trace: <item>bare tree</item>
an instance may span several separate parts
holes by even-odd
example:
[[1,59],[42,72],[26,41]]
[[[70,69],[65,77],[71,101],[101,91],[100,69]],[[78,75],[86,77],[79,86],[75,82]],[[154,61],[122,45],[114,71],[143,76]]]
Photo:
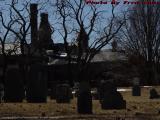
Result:
[[[25,80],[25,69],[26,69],[28,64],[25,59],[26,58],[25,55],[29,56],[33,54],[30,51],[31,46],[30,43],[29,39],[30,33],[30,12],[29,8],[31,1],[32,0],[26,0],[22,1],[18,0],[10,0],[12,1],[7,1],[2,10],[1,9],[0,20],[1,24],[3,29],[2,32],[5,33],[3,37],[2,33],[0,34],[1,38],[0,40],[2,47],[2,53],[4,57],[4,59],[6,59],[6,55],[8,56],[14,53],[15,54],[18,52],[16,51],[20,49],[19,54],[21,54],[23,57],[25,63],[21,66],[22,73]],[[12,45],[12,47],[5,50],[6,42],[7,39]],[[5,62],[3,73],[5,74],[5,71],[7,64],[6,60],[4,60]],[[44,8],[43,6],[46,4],[42,4],[44,5],[40,5],[39,10],[45,9]],[[39,3],[41,3],[41,1],[36,2]],[[48,1],[46,1],[42,3],[46,3]],[[12,36],[10,38],[10,40],[8,36]],[[14,38],[16,39],[13,39]]]
[[[12,42],[15,42],[16,45],[12,45],[14,46],[11,48],[6,48],[10,46],[6,43],[7,41],[8,38],[9,40],[10,32],[10,28],[14,25],[15,21],[10,20],[7,24],[8,25],[6,25],[8,29],[5,28],[5,26],[3,26],[3,19],[0,20],[2,24],[1,27],[0,34],[1,32],[0,37],[1,52],[2,56],[1,55],[3,63],[2,70],[2,81],[0,82],[4,83],[5,74],[8,62],[7,64],[7,56],[12,54],[16,53],[17,49],[16,39],[15,41]],[[2,16],[2,13],[0,13],[0,16]]]
[[[78,38],[76,39],[77,45],[77,51],[78,51],[76,56],[77,67],[80,74],[79,76],[82,76],[87,77],[87,75],[80,75],[86,73],[89,64],[94,57],[101,49],[107,45],[118,32],[124,23],[124,20],[120,19],[115,15],[114,11],[116,6],[112,6],[111,10],[112,14],[110,15],[108,19],[105,15],[106,10],[101,10],[99,5],[87,5],[83,0],[79,1],[75,0],[63,0],[59,1],[57,0],[56,5],[57,11],[56,11],[59,17],[59,23],[61,27],[60,32],[64,41],[66,51],[68,55],[69,64],[71,62],[70,58],[72,58],[71,55],[72,51],[69,48],[69,44],[71,37],[69,37],[70,35],[75,36],[72,38]],[[99,24],[103,21],[103,27],[99,28]],[[76,33],[78,33],[78,36],[76,36]],[[80,78],[83,79],[88,79],[86,78]],[[70,23],[72,22],[73,24]]]
[[[18,0],[10,0],[12,1],[6,4],[7,8],[9,8],[8,14],[7,18],[13,24],[12,27],[7,26],[8,22],[8,20],[6,22],[5,20],[6,18],[4,16],[5,11],[0,12],[3,13],[0,15],[1,21],[2,24],[5,29],[10,31],[11,33],[15,35],[20,42],[20,44],[21,54],[24,55],[25,53],[28,54],[32,54],[30,50],[30,43],[29,39],[30,33],[30,9],[31,0],[26,0],[22,1]],[[46,7],[48,0],[39,0],[34,2],[40,5],[39,6],[38,11],[42,10]],[[25,48],[27,49],[25,52]]]
[[[112,6],[111,13],[113,14],[108,18],[104,15],[105,11],[100,9],[100,6],[94,5],[87,5],[84,0],[77,1],[79,0],[60,0],[62,1],[57,0],[55,6],[57,11],[56,11],[59,17],[58,22],[61,28],[59,31],[63,38],[65,47],[68,57],[68,63],[70,64],[72,56],[72,49],[69,49],[69,42],[71,42],[71,38],[75,39],[76,43],[77,43],[75,59],[78,76],[77,77],[80,83],[80,97],[78,97],[78,108],[78,112],[83,113],[84,111],[79,109],[80,108],[82,104],[85,104],[87,108],[90,108],[90,109],[86,112],[91,113],[91,102],[90,95],[89,74],[89,69],[90,63],[96,54],[100,52],[101,49],[107,45],[118,32],[124,23],[124,20],[120,20],[115,14],[114,11],[116,6]],[[85,101],[80,100],[82,96],[87,95],[82,99],[85,99]],[[103,20],[103,25],[101,28],[99,23],[102,23]],[[77,35],[78,32],[78,37]]]
[[[146,78],[148,81],[148,83],[155,83],[157,79],[156,76],[160,60],[160,55],[159,51],[160,45],[160,32],[159,34],[160,28],[160,14],[159,16],[160,11],[160,7],[157,5],[149,5],[139,4],[134,6],[134,11],[130,11],[128,15],[128,19],[126,22],[126,23],[121,31],[120,36],[121,39],[120,40],[123,46],[129,54],[133,54],[137,55],[142,58],[143,58],[145,66],[148,71],[147,75],[149,76]],[[143,2],[145,0],[139,0]]]
[[[28,7],[30,2],[28,1],[27,0],[20,4],[18,0],[12,0],[11,3],[7,4],[9,8],[9,17],[8,17],[12,23],[14,23],[14,25],[12,25],[12,27],[7,26],[7,24],[3,15],[2,13],[1,16],[0,15],[2,21],[1,21],[4,28],[8,30],[14,34],[20,41],[20,46],[22,55],[24,55],[24,45],[27,45],[27,36],[29,33],[30,24],[29,21],[29,11]],[[21,8],[18,8],[17,5],[21,5]],[[16,30],[17,29],[19,30]]]

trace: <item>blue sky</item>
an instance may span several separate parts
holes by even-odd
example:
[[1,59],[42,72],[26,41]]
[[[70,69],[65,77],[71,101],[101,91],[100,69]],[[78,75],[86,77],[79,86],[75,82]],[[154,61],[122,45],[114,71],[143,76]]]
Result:
[[[56,44],[58,42],[63,42],[61,37],[57,30],[58,29],[60,28],[59,24],[56,23],[58,22],[56,16],[57,15],[55,15],[53,6],[48,5],[50,4],[45,4],[43,3],[47,0],[31,0],[31,3],[42,3],[38,5],[41,6],[42,6],[45,8],[41,11],[39,11],[39,16],[41,12],[47,12],[49,15],[49,19],[50,23],[55,29],[55,31],[52,37],[54,38],[52,38]],[[106,20],[107,19],[110,17],[111,13],[111,4],[104,4],[100,5],[96,5],[100,7],[101,8],[99,9],[104,11],[103,16],[105,16]],[[8,6],[5,4],[7,4],[12,0],[3,0],[5,1],[0,0],[0,10],[1,10],[5,9],[5,13],[6,21],[7,23],[8,18],[8,14],[7,9],[8,11]],[[120,2],[119,6],[118,4],[115,10],[116,13],[119,14],[120,14],[120,11],[125,9],[129,6],[125,5],[123,5],[123,1],[120,1]],[[107,22],[102,20],[103,21],[99,22],[99,26],[102,26],[103,27],[105,22]],[[22,8],[21,7],[19,3],[19,6],[17,6],[18,9]],[[23,3],[23,0],[19,0],[20,3]],[[87,6],[86,8],[86,12],[88,10]],[[71,25],[70,23],[69,27]],[[71,35],[70,37],[72,37]],[[24,14],[25,16],[25,13]],[[87,22],[86,23],[87,25]]]

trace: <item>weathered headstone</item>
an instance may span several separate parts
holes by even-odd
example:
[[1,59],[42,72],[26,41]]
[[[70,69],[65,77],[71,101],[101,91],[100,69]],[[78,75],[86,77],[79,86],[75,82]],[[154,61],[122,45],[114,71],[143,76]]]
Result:
[[0,84],[0,104],[2,102],[4,95],[4,86],[1,82]]
[[124,101],[122,96],[121,93],[117,92],[116,92],[109,94],[105,94],[103,99],[101,103],[102,110],[103,109],[125,109],[126,107],[126,103],[125,99]]
[[21,74],[18,68],[9,68],[7,71],[5,81],[4,96],[4,101],[7,102],[22,102],[24,97],[24,89],[23,80],[21,78]]
[[52,99],[56,99],[56,89],[57,83],[55,82],[51,82],[51,86],[50,97]]
[[141,96],[141,88],[139,84],[139,80],[136,76],[133,81],[132,94],[132,96]]
[[156,88],[155,90],[154,88],[150,90],[150,99],[155,99],[160,98],[160,96],[156,90]]
[[72,89],[70,87],[69,92],[70,99],[73,99],[74,97],[72,93]]
[[101,102],[101,100],[105,97],[103,96],[107,93],[105,92],[109,93],[112,93],[116,91],[117,89],[115,85],[113,83],[102,81],[98,90],[100,102]]
[[69,103],[71,98],[71,96],[69,95],[71,95],[70,91],[71,93],[70,88],[68,84],[59,84],[58,86],[57,84],[56,91],[56,102],[59,103]]
[[45,65],[35,64],[37,65],[32,65],[30,69],[29,76],[29,78],[27,82],[27,92],[26,90],[27,97],[27,101],[33,103],[39,103],[46,102],[47,98],[47,74],[45,69],[46,67]]
[[92,114],[92,97],[89,85],[89,83],[85,82],[81,82],[80,85],[80,89],[78,93],[77,104],[77,109],[78,113],[83,114]]
[[99,92],[102,92],[100,97],[100,101],[102,109],[125,109],[126,107],[126,101],[122,99],[124,98],[122,96],[118,91],[117,93],[116,87],[113,83],[109,82],[101,83],[104,85],[100,86],[103,88],[99,88],[102,90]]
[[78,97],[79,91],[79,87],[80,87],[79,83],[75,83],[74,88],[73,86],[74,96],[77,97]]

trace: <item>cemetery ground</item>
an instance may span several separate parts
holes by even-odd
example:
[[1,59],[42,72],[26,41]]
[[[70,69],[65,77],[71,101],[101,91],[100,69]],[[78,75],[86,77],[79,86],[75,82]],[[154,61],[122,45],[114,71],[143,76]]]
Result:
[[[47,117],[51,117],[50,119],[63,119],[72,120],[70,119],[77,120],[75,119],[88,120],[93,119],[100,120],[104,119],[109,120],[113,120],[111,119],[118,120],[124,120],[124,119],[121,118],[125,118],[125,120],[149,120],[151,119],[156,120],[160,120],[160,99],[149,99],[149,92],[151,88],[150,87],[143,87],[142,89],[141,96],[132,96],[132,91],[121,91],[122,94],[127,103],[127,108],[122,110],[102,110],[100,105],[99,100],[93,100],[93,114],[91,115],[81,115],[77,113],[76,101],[77,102],[76,97],[72,100],[70,104],[59,104],[54,100],[50,100],[49,96],[48,99],[47,103],[26,103],[26,100],[22,103],[0,103],[0,119],[3,119],[9,117],[22,117],[26,118],[37,117],[48,119],[50,118]],[[160,86],[155,86],[157,87],[151,87],[154,88],[160,93]],[[125,89],[131,89],[129,87]]]

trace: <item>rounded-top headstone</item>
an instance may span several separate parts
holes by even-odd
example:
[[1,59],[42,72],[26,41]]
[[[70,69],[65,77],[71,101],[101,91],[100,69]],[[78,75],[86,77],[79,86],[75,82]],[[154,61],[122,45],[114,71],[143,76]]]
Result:
[[154,88],[150,90],[150,99],[155,99],[153,98],[157,99],[155,98],[160,98],[160,96],[156,90],[156,88],[155,90]]

